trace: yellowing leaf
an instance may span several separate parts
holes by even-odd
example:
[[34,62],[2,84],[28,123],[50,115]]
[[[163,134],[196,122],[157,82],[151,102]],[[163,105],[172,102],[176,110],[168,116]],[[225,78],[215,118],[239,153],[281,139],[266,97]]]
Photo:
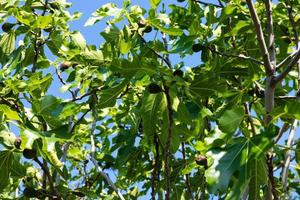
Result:
[[0,111],[4,113],[8,119],[15,120],[19,120],[19,121],[21,120],[20,117],[19,117],[17,112],[12,110],[10,107],[4,104],[0,104]]
[[161,0],[150,0],[151,7],[152,7],[156,8],[159,4]]
[[38,17],[34,25],[36,28],[40,28],[43,29],[47,27],[47,26],[51,24],[52,20],[52,18],[49,14],[48,16],[38,16]]

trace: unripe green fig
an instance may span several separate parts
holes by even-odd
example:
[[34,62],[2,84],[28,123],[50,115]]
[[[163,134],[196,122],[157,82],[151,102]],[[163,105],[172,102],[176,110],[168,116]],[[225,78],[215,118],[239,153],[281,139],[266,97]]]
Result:
[[177,71],[176,69],[173,73],[174,76],[178,76],[182,78],[184,74],[182,70],[177,69]]
[[79,64],[75,63],[73,63],[69,61],[64,61],[66,62],[61,63],[60,68],[61,71],[64,71],[70,67],[75,67]]
[[147,91],[148,89],[149,93],[154,94],[161,92],[162,92],[162,90],[160,86],[154,83],[150,83],[147,87]]
[[195,159],[196,163],[201,166],[204,166],[205,169],[209,168],[208,167],[207,159],[206,156],[202,155],[197,155]]
[[198,52],[202,50],[203,50],[203,45],[202,45],[198,43],[197,43],[193,45],[192,48],[193,52]]
[[23,152],[23,156],[28,159],[32,159],[36,158],[37,154],[37,153],[36,149],[24,149]]
[[15,27],[15,23],[7,23],[9,22],[5,23],[2,25],[2,30],[5,32],[9,32],[13,27],[14,25]]
[[21,138],[17,137],[14,142],[14,146],[18,149],[20,148],[22,142]]

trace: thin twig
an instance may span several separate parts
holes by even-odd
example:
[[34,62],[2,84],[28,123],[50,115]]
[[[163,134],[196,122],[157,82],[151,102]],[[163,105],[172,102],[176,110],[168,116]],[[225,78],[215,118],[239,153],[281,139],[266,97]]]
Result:
[[264,65],[264,63],[252,57],[251,57],[241,54],[235,55],[237,54],[232,54],[221,52],[213,48],[208,46],[208,49],[212,52],[220,55],[226,57],[232,57],[239,58],[239,59],[251,61],[261,65]]
[[265,70],[266,74],[270,76],[271,75],[273,75],[274,71],[274,70],[270,61],[270,57],[266,44],[263,33],[260,20],[259,19],[253,3],[252,0],[246,0],[248,7],[249,8],[253,23],[254,23],[256,33],[258,42],[263,59]]
[[52,178],[50,174],[49,170],[46,163],[45,162],[45,166],[38,158],[34,158],[34,161],[39,164],[39,165],[42,169],[47,177],[47,178],[49,182],[50,189],[52,194],[55,195],[55,190],[53,184]]
[[91,152],[89,158],[92,162],[96,168],[96,169],[100,175],[104,178],[109,185],[117,194],[121,200],[125,200],[125,199],[122,194],[110,178],[103,170],[99,165],[96,159],[95,160],[96,147],[95,140],[95,136],[96,124],[98,116],[97,110],[95,107],[95,103],[97,102],[97,98],[95,94],[94,93],[93,98],[91,105],[92,110],[93,120],[91,128],[90,136],[91,144]]
[[283,189],[285,193],[285,195],[287,195],[288,173],[289,168],[291,160],[291,153],[292,153],[290,148],[291,148],[295,137],[296,131],[296,129],[298,125],[298,120],[294,120],[292,127],[291,127],[287,143],[286,147],[287,145],[288,150],[285,155],[285,158],[282,171],[282,183]]
[[208,3],[200,0],[193,0],[193,1],[203,5],[208,6],[210,5],[220,8],[223,6],[216,4],[212,3]]
[[145,46],[159,58],[163,60],[166,65],[170,68],[172,68],[172,66],[170,62],[167,61],[169,60],[167,60],[153,49],[147,45],[147,41],[138,33],[139,36]]
[[297,51],[294,51],[293,53],[289,55],[285,58],[278,64],[277,63],[276,69],[278,69],[285,65],[286,64],[292,60],[290,59],[293,59],[297,53]]
[[284,123],[282,127],[280,129],[277,135],[274,140],[275,144],[278,143],[278,142],[282,136],[284,132],[286,132],[287,131],[289,127],[289,123]]
[[274,83],[278,83],[282,81],[288,74],[293,68],[296,63],[297,65],[298,60],[299,62],[300,56],[300,48],[299,48],[296,53],[294,58],[291,61],[283,72],[275,77],[274,79]]

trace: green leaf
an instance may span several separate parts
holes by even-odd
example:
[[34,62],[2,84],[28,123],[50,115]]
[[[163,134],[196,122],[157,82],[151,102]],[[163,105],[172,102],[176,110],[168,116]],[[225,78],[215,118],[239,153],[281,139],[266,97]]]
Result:
[[249,22],[245,21],[239,21],[231,31],[231,35],[234,36],[243,28],[247,26],[249,26]]
[[4,104],[0,104],[0,112],[3,112],[6,116],[8,119],[21,121],[20,117],[19,117],[17,112],[12,110],[10,107]]
[[226,110],[219,119],[218,121],[220,130],[227,133],[234,133],[239,126],[242,121],[244,117],[244,109],[241,107],[236,107],[230,110]]
[[84,49],[86,46],[86,41],[82,34],[78,31],[75,31],[75,32],[71,34],[71,38],[72,44],[73,42],[75,46],[81,49]]
[[51,95],[48,95],[43,97],[39,100],[34,101],[33,108],[33,112],[37,115],[43,117],[44,119],[48,124],[51,128],[56,128],[61,126],[62,124],[61,118],[60,120],[59,118],[60,114],[62,111],[64,106],[61,104],[61,100]]
[[[93,25],[98,22],[105,18],[106,17],[112,16],[113,17],[117,17],[121,15],[122,9],[119,9],[116,4],[112,3],[108,3],[104,5],[101,8],[97,9],[97,11],[92,14],[93,16],[94,17],[90,17],[86,22],[84,26],[89,26]],[[116,20],[119,21],[119,19]]]
[[6,55],[8,55],[13,52],[13,51],[15,48],[15,37],[16,39],[15,32],[13,31],[9,31],[11,32],[5,33],[3,34],[0,40],[0,48],[2,49],[2,53]]
[[120,42],[120,51],[122,54],[126,54],[130,51],[131,47],[131,42],[129,41],[125,41],[125,39],[121,39]]
[[190,86],[189,85],[189,90],[188,90],[191,94],[193,96],[196,98],[200,98],[201,99],[207,97],[209,97],[215,94],[220,91],[224,91],[225,87],[221,80],[215,79],[208,77],[203,77],[197,76],[194,81],[193,80]]
[[300,120],[300,102],[297,100],[292,100],[288,101],[285,105],[284,110],[287,115],[288,116],[292,118],[294,118]]
[[127,59],[113,60],[111,64],[111,70],[115,72],[123,74],[126,78],[130,78],[132,77],[139,72],[146,74],[150,76],[156,73],[158,64],[156,60],[155,59],[147,58],[136,58],[132,61],[128,61]]
[[231,177],[234,172],[240,168],[241,162],[241,149],[243,149],[245,144],[240,143],[232,146],[227,149],[226,150],[226,151],[218,149],[212,150],[208,152],[207,151],[207,156],[210,157],[213,161],[213,165],[209,167],[206,171],[207,182],[209,187],[208,187],[211,192],[215,194],[219,191],[225,191],[228,186]]
[[154,27],[167,34],[173,36],[179,36],[183,34],[183,30],[179,28],[171,27],[169,27],[167,28],[160,25],[160,20],[158,19],[153,19],[149,21],[150,24],[154,26]]
[[264,184],[267,184],[267,180],[268,180],[266,165],[264,161],[266,160],[264,159],[253,159],[249,164],[250,177],[249,190],[249,200],[259,200],[261,199],[260,194],[260,186]]
[[10,171],[13,160],[13,152],[9,150],[2,150],[4,151],[0,151],[0,191],[2,191],[9,185],[9,181]]
[[[248,139],[244,138],[239,138],[235,139],[234,143],[225,149],[212,149],[205,154],[214,162],[208,169],[205,173],[207,178],[208,188],[212,193],[217,194],[217,192],[224,192],[228,187],[229,183],[232,178],[233,174],[237,171],[239,171],[237,178],[244,181],[235,187],[239,187],[249,181],[251,177],[249,171],[249,167],[251,162],[262,159],[264,157],[264,153],[272,146],[272,141],[262,135],[257,135],[252,138]],[[234,191],[237,188],[233,188]],[[254,173],[259,173],[257,172],[251,172]],[[262,179],[266,178],[263,176]],[[266,172],[261,172],[263,174]]]
[[47,158],[50,162],[51,164],[57,168],[59,168],[63,166],[63,164],[59,159],[56,152],[55,145],[56,141],[51,141],[51,138],[43,138],[43,145],[42,150],[44,154],[45,154]]
[[141,110],[142,112],[142,119],[143,129],[146,139],[148,142],[152,140],[154,132],[156,131],[156,126],[158,119],[162,112],[166,109],[165,98],[164,94],[163,93],[159,93],[157,94],[145,94],[144,99],[143,97],[143,102]]
[[115,106],[117,97],[119,96],[126,86],[128,84],[129,80],[127,79],[121,83],[116,86],[113,87],[105,90],[101,90],[100,95],[98,106],[100,108],[112,107]]

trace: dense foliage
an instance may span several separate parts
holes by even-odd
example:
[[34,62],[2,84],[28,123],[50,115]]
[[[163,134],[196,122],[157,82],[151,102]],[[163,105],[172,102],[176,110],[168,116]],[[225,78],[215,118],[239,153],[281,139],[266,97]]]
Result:
[[[299,173],[300,145],[296,130],[300,118],[299,87],[300,75],[299,52],[300,0],[261,1],[220,0],[216,1],[182,0],[169,2],[162,0],[150,0],[149,8],[143,8],[125,0],[121,7],[109,2],[95,11],[84,25],[93,26],[106,21],[107,27],[100,34],[104,42],[96,46],[88,44],[79,30],[70,30],[69,23],[81,17],[79,11],[72,14],[68,11],[71,4],[63,0],[0,0],[0,22],[2,26],[0,37],[0,145],[0,199],[26,199],[31,197],[41,199],[138,199],[143,196],[147,199],[207,199],[214,197],[221,199],[289,199],[300,195]],[[63,96],[48,91],[52,87],[60,88]],[[191,60],[195,61],[192,66],[185,64]]]

